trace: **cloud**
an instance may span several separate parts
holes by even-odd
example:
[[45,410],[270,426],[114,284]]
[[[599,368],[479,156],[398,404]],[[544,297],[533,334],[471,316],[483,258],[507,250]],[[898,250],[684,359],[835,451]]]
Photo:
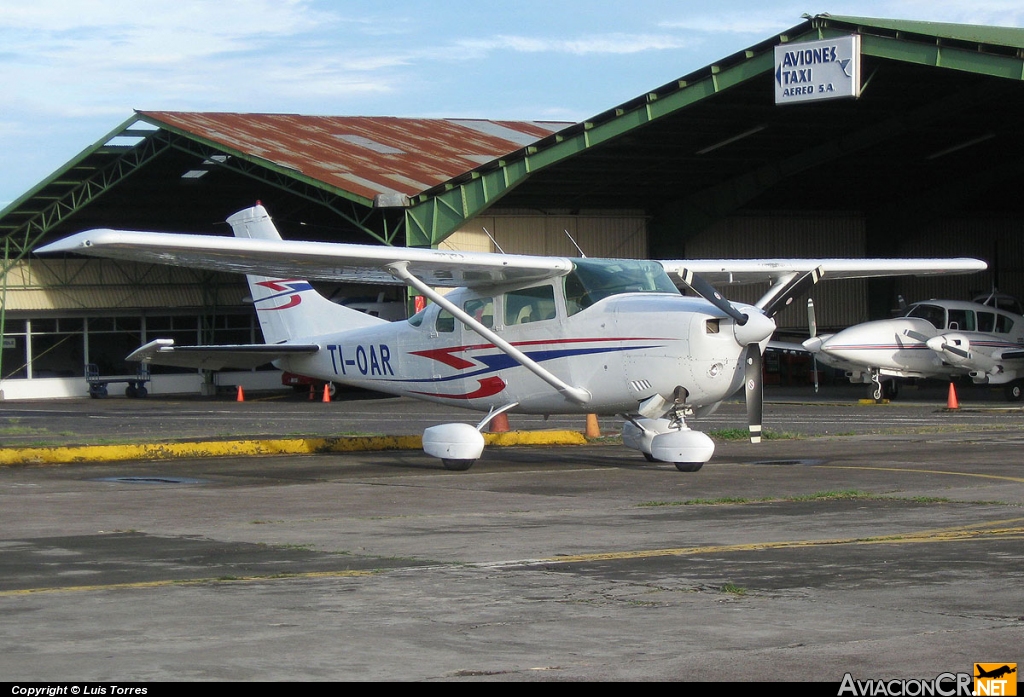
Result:
[[0,74],[8,97],[7,108],[16,102],[33,111],[71,117],[106,112],[125,114],[132,107],[152,107],[154,103],[184,109],[214,108],[234,102],[248,103],[257,92],[276,98],[331,94],[338,96],[388,92],[394,83],[381,73],[407,64],[405,55],[372,50],[346,50],[358,33],[381,36],[380,24],[368,18],[318,10],[309,0],[238,0],[228,3],[182,0],[156,3],[119,0],[40,0],[19,5],[0,16],[3,52],[0,56]]
[[561,53],[577,55],[602,54],[629,54],[647,51],[684,48],[688,43],[680,37],[669,34],[626,34],[612,33],[590,35],[572,39],[507,35],[499,35],[489,38],[459,40],[456,45],[461,48],[481,52],[508,50],[525,53]]
[[87,35],[96,31],[151,35],[158,32],[192,32],[225,38],[251,36],[255,34],[284,35],[315,29],[323,23],[337,21],[337,16],[317,10],[306,0],[233,0],[229,3],[214,3],[203,0],[177,0],[173,2],[150,2],[134,0],[36,0],[30,3],[7,3],[0,24],[4,29],[62,34]]
[[659,26],[666,29],[688,31],[709,34],[734,34],[753,35],[759,38],[770,36],[802,22],[800,11],[777,7],[760,11],[729,11],[712,14],[699,14],[660,22]]

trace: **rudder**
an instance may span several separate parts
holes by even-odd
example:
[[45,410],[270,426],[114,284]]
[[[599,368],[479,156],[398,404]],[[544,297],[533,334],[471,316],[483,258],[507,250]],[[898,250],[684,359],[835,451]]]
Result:
[[[306,279],[285,279],[252,275],[246,275],[266,344],[282,343],[302,337],[320,336],[341,330],[376,325],[386,321],[331,302],[318,293]],[[236,237],[265,240],[282,240],[265,207],[258,205],[238,212],[227,219]]]

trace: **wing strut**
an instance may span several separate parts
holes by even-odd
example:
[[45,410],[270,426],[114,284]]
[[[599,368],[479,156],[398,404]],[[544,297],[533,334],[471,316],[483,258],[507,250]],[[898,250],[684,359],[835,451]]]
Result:
[[546,382],[571,402],[581,405],[587,404],[591,399],[589,391],[566,383],[466,313],[407,270],[408,262],[390,263],[384,267],[395,277],[413,288],[447,311],[484,339],[490,342],[511,358]]

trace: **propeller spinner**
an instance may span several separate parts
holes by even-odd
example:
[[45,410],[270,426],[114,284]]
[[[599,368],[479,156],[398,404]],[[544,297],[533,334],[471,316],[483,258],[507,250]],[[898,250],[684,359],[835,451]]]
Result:
[[761,441],[763,412],[763,382],[761,342],[769,338],[777,328],[773,317],[821,279],[822,271],[819,267],[803,274],[794,276],[784,283],[771,295],[762,308],[751,308],[757,312],[743,312],[731,303],[707,281],[688,269],[681,269],[678,275],[685,285],[727,315],[735,320],[734,335],[737,342],[744,350],[743,356],[744,368],[744,391],[747,410],[749,434],[752,444]]

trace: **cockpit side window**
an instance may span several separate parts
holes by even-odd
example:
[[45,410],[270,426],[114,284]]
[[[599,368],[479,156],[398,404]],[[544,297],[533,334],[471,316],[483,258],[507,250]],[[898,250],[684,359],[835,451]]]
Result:
[[552,319],[556,316],[554,293],[554,288],[550,285],[545,285],[532,288],[508,292],[505,296],[505,325],[509,326]]
[[975,317],[974,312],[970,310],[950,309],[947,314],[948,316],[948,323],[947,328],[951,330],[968,331],[975,331]]
[[493,298],[487,297],[485,298],[475,298],[466,301],[463,306],[464,311],[487,328],[493,328],[494,304]]
[[430,308],[428,307],[417,312],[411,317],[407,320],[410,325],[414,327],[419,327],[423,324],[426,314]]
[[455,320],[454,316],[442,308],[438,313],[436,320],[435,329],[438,333],[451,333],[455,331]]
[[990,312],[977,312],[978,324],[978,331],[988,333],[995,331],[995,314]]
[[996,320],[996,332],[1003,333],[1010,333],[1014,325],[1014,321],[1005,315],[997,315]]

